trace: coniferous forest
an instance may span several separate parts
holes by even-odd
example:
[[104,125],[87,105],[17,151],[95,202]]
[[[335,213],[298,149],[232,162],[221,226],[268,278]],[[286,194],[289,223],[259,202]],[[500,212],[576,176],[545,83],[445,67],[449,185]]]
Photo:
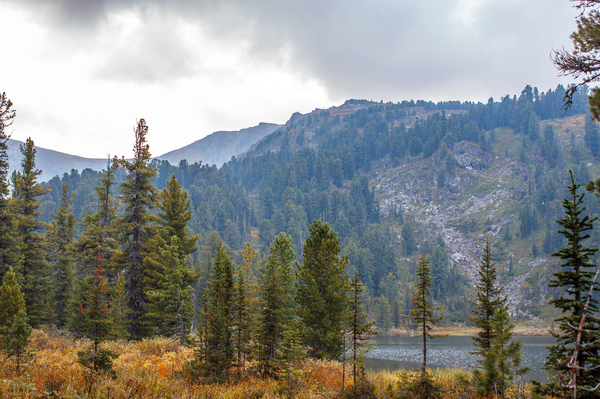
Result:
[[[542,92],[527,85],[519,95],[481,103],[431,102],[374,103],[352,100],[337,108],[295,116],[242,157],[218,167],[182,161],[177,165],[152,159],[146,122],[141,118],[135,127],[133,156],[108,157],[104,171],[82,170],[40,182],[33,139],[21,145],[22,165],[9,177],[6,130],[17,114],[6,94],[1,97],[0,198],[0,278],[0,335],[7,382],[0,385],[3,395],[29,397],[35,392],[57,397],[107,397],[106,392],[152,398],[166,392],[196,392],[193,397],[211,397],[222,390],[260,397],[268,391],[283,397],[303,397],[323,383],[342,397],[435,397],[459,395],[511,397],[532,388],[520,382],[528,369],[522,365],[520,341],[512,339],[516,321],[541,320],[537,316],[556,315],[558,345],[552,348],[545,368],[552,374],[549,382],[532,386],[537,395],[564,395],[572,367],[564,362],[574,344],[579,350],[579,386],[592,387],[597,382],[585,369],[595,366],[596,295],[593,291],[596,248],[587,248],[598,208],[580,186],[592,178],[586,164],[597,157],[600,135],[596,123],[589,120],[586,86],[574,93],[569,110],[563,108],[564,87]],[[435,159],[439,166],[434,182],[437,189],[452,189],[453,169],[460,168],[454,155],[467,142],[490,154],[498,153],[499,134],[509,135],[521,146],[505,150],[504,157],[518,157],[520,164],[536,170],[527,192],[514,196],[515,223],[494,234],[489,226],[474,275],[450,258],[443,235],[431,236],[401,204],[382,207],[374,182],[382,165],[401,166],[415,160]],[[516,271],[498,264],[499,254],[531,236],[544,240],[537,252],[554,255],[545,285],[551,304],[519,309],[501,282]],[[404,330],[423,337],[423,369],[412,374],[368,376],[363,365],[370,335]],[[427,344],[440,326],[476,329],[473,344],[481,366],[468,375],[431,373],[427,368]],[[559,118],[585,122],[580,144],[572,137],[569,157],[555,130]],[[462,232],[481,230],[476,218],[457,227]],[[61,358],[60,372],[39,369]],[[597,193],[597,181],[587,183],[586,190]],[[39,373],[35,384],[27,383],[30,373]],[[571,326],[587,323],[579,335]]]

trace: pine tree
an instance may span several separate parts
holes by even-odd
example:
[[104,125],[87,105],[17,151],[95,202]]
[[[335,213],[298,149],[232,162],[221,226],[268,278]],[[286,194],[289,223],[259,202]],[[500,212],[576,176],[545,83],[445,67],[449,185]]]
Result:
[[59,327],[65,327],[67,322],[68,313],[67,306],[70,301],[71,295],[73,291],[73,274],[72,267],[73,259],[72,244],[74,233],[74,227],[76,223],[75,217],[72,212],[73,208],[70,204],[72,200],[69,191],[69,187],[67,183],[63,183],[61,195],[61,203],[56,214],[52,214],[54,219],[50,225],[47,236],[51,246],[50,259],[51,261],[50,266],[52,271],[51,278],[51,282],[53,298],[55,319],[55,324]]
[[469,319],[472,325],[478,329],[477,335],[472,337],[477,352],[480,349],[487,349],[491,347],[491,343],[495,335],[492,325],[493,318],[497,309],[505,304],[506,298],[503,294],[503,289],[495,284],[497,279],[495,265],[491,260],[491,253],[487,237],[484,248],[484,254],[478,269],[478,280],[475,287],[476,291],[476,296],[474,301],[470,301],[473,306]]
[[150,218],[149,211],[155,208],[157,200],[156,189],[150,179],[156,175],[156,169],[150,165],[151,156],[146,139],[148,128],[144,119],[140,119],[135,129],[134,159],[130,161],[123,158],[116,161],[127,171],[127,178],[120,186],[121,198],[126,207],[121,223],[123,233],[124,253],[128,263],[125,273],[125,278],[127,283],[130,318],[129,331],[133,339],[139,339],[147,335],[147,325],[144,320],[147,305],[147,301],[144,287],[144,265],[143,261],[147,253],[147,243],[151,235]]
[[1,280],[7,271],[9,266],[18,267],[19,261],[18,251],[16,251],[16,241],[14,233],[15,220],[11,202],[9,198],[9,171],[8,140],[11,136],[5,131],[12,125],[16,112],[12,107],[12,103],[7,97],[5,92],[0,95],[0,278]]
[[309,356],[320,359],[337,359],[343,354],[343,334],[345,317],[348,303],[346,299],[348,282],[345,270],[348,261],[347,257],[339,258],[340,239],[327,223],[315,220],[309,228],[309,233],[304,245],[303,256],[303,264],[298,265],[298,276],[296,292],[296,301],[298,305],[298,314],[303,325],[303,342],[307,346]]
[[294,304],[292,300],[293,281],[291,267],[294,254],[293,246],[291,242],[292,237],[281,232],[270,246],[269,258],[261,278],[260,303],[261,310],[259,328],[257,338],[259,350],[259,359],[263,373],[270,375],[276,373],[282,366],[283,360],[281,350],[286,332],[295,316]]
[[366,353],[371,349],[365,344],[369,337],[375,334],[374,326],[374,322],[367,322],[367,314],[363,312],[363,305],[361,297],[364,290],[363,285],[358,276],[358,272],[355,272],[354,277],[350,280],[348,318],[348,332],[350,336],[350,342],[352,354],[353,380],[354,397],[357,398],[357,377],[363,381],[365,377],[364,366],[364,360]]
[[581,217],[586,208],[582,206],[585,195],[577,192],[580,185],[575,183],[572,171],[570,171],[571,184],[567,187],[571,198],[564,198],[563,205],[565,216],[557,221],[562,228],[559,232],[567,239],[567,246],[552,254],[562,260],[561,271],[553,273],[554,279],[550,281],[549,286],[564,289],[560,297],[549,301],[553,306],[561,311],[563,316],[554,320],[559,323],[559,332],[553,334],[557,340],[557,344],[550,347],[545,368],[551,375],[551,379],[542,390],[561,396],[568,396],[570,388],[577,391],[577,396],[581,398],[595,398],[600,396],[597,391],[587,391],[597,385],[597,373],[594,368],[600,366],[600,360],[598,356],[600,328],[599,319],[594,315],[598,310],[597,299],[591,298],[582,332],[577,362],[570,367],[570,361],[573,354],[573,346],[577,340],[578,328],[582,318],[588,291],[592,285],[594,274],[591,270],[596,267],[590,259],[597,252],[597,248],[585,247],[584,242],[591,236],[588,232],[593,229],[593,223],[596,219],[586,215]]
[[144,280],[148,304],[148,311],[147,318],[150,324],[156,327],[158,334],[165,335],[176,335],[181,345],[184,345],[186,336],[190,330],[193,313],[193,284],[197,282],[199,278],[187,264],[187,257],[197,250],[196,243],[198,236],[189,237],[187,224],[191,218],[190,201],[174,176],[160,194],[161,201],[159,205],[158,222],[154,237],[149,239],[147,256],[144,260],[144,265],[146,276]]
[[36,327],[45,322],[50,322],[52,315],[47,314],[48,307],[46,303],[49,299],[48,286],[49,270],[45,250],[45,240],[41,232],[44,224],[35,219],[41,213],[37,210],[40,206],[39,197],[50,191],[41,187],[37,180],[42,171],[35,168],[35,156],[36,152],[33,141],[29,137],[20,148],[23,158],[21,165],[23,170],[13,172],[12,178],[13,188],[13,197],[16,204],[16,211],[18,216],[16,232],[21,242],[22,263],[15,271],[25,297],[26,305],[32,326]]
[[431,274],[426,256],[422,255],[419,259],[417,273],[417,281],[412,301],[413,308],[410,312],[413,322],[420,328],[423,341],[423,355],[422,372],[424,376],[426,372],[427,350],[427,339],[433,339],[437,336],[432,336],[430,332],[436,323],[440,321],[442,317],[435,317],[435,311],[441,310],[441,307],[435,307],[429,302],[428,297],[431,296],[430,287],[434,287],[431,281]]
[[194,375],[206,377],[216,381],[223,381],[229,379],[229,371],[235,361],[235,356],[233,343],[232,328],[233,292],[234,286],[232,264],[222,245],[218,249],[214,267],[209,279],[209,287],[205,294],[205,301],[202,324],[199,330],[198,345],[195,352],[195,358],[190,365]]
[[92,341],[91,346],[84,351],[78,351],[78,362],[84,366],[96,372],[105,372],[114,377],[115,373],[112,369],[112,360],[118,356],[115,352],[101,348],[102,343],[108,339],[113,338],[110,314],[110,294],[107,279],[104,275],[104,270],[99,252],[98,250],[96,267],[92,275],[88,276],[81,281],[81,288],[78,292],[78,297],[74,299],[78,305],[79,314],[74,318],[73,323],[76,330]]
[[234,332],[235,348],[237,355],[238,379],[243,377],[246,360],[251,350],[251,343],[252,337],[250,312],[246,282],[244,276],[241,272],[237,274],[237,281],[235,285],[234,312]]
[[10,356],[16,356],[16,369],[19,373],[21,358],[26,352],[27,343],[32,330],[27,322],[27,318],[24,298],[12,267],[9,268],[3,279],[2,285],[0,288],[0,349]]

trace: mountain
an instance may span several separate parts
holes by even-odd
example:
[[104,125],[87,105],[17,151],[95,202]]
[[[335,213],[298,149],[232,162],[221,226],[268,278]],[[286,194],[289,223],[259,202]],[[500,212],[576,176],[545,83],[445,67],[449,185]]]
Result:
[[[73,169],[81,171],[87,168],[95,170],[101,170],[106,167],[107,159],[99,159],[85,158],[35,146],[37,152],[35,157],[36,167],[42,171],[38,181],[46,181],[57,175],[61,176],[65,173],[69,173]],[[20,151],[20,145],[25,144],[19,140],[8,139],[9,152],[8,150],[9,157],[10,171],[19,170],[21,166],[22,155]]]
[[201,162],[208,165],[216,165],[219,167],[229,160],[234,156],[239,156],[248,150],[253,145],[272,133],[283,125],[261,122],[258,126],[242,129],[238,131],[218,131],[195,142],[179,149],[167,153],[155,158],[162,160],[166,160],[173,165],[177,165],[181,160],[185,159],[189,163]]
[[[210,165],[215,164],[219,166],[230,160],[232,156],[240,156],[261,139],[277,130],[282,125],[267,123],[261,123],[257,126],[235,131],[220,131],[214,133],[186,146],[157,157],[156,159],[169,161],[172,165],[176,165],[185,158],[189,163],[200,162]],[[74,170],[82,171],[87,168],[98,171],[103,170],[106,166],[107,159],[97,159],[80,157],[36,146],[36,167],[42,171],[38,181],[47,181],[55,176],[61,176]],[[20,168],[22,157],[20,150],[21,141],[9,139],[9,160],[11,172]]]

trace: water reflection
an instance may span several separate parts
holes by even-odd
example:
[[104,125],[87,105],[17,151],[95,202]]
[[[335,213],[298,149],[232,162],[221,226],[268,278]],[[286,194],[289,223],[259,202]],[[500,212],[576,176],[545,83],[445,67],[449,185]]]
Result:
[[[367,355],[366,368],[373,371],[383,370],[414,369],[420,368],[422,361],[422,337],[377,337],[370,340],[373,350]],[[450,336],[427,342],[427,366],[433,368],[456,367],[466,369],[478,367],[478,363],[475,355],[470,352],[474,349],[471,338],[467,336]],[[546,347],[555,343],[554,337],[545,336],[525,336],[513,338],[520,340],[523,344],[522,356],[523,364],[531,367],[531,372],[526,375],[525,379],[534,379],[545,381],[547,377],[542,369],[548,351]]]

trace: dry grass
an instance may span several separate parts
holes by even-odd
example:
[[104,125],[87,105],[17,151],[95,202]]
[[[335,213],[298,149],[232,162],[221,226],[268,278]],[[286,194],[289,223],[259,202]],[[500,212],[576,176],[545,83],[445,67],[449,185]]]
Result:
[[[293,387],[289,387],[287,378],[276,380],[250,376],[241,381],[235,381],[224,384],[203,384],[189,380],[183,372],[183,365],[193,357],[193,349],[181,348],[171,340],[163,338],[130,342],[114,341],[106,343],[105,347],[121,354],[114,362],[114,368],[118,374],[116,379],[90,372],[77,363],[77,351],[85,348],[90,342],[76,339],[59,332],[34,330],[29,349],[35,353],[26,363],[22,372],[16,374],[11,360],[0,356],[0,398],[106,398],[221,398],[230,399],[277,398],[335,398],[342,389],[342,371],[340,363],[314,360],[305,360],[295,374]],[[434,379],[443,389],[445,398],[476,398],[468,385],[462,382],[465,378],[462,371],[451,369],[433,370]],[[376,395],[380,398],[400,399],[399,392],[414,377],[409,373],[403,372],[399,373],[382,372],[370,376],[375,386]],[[351,385],[351,377],[347,367],[345,386]]]

